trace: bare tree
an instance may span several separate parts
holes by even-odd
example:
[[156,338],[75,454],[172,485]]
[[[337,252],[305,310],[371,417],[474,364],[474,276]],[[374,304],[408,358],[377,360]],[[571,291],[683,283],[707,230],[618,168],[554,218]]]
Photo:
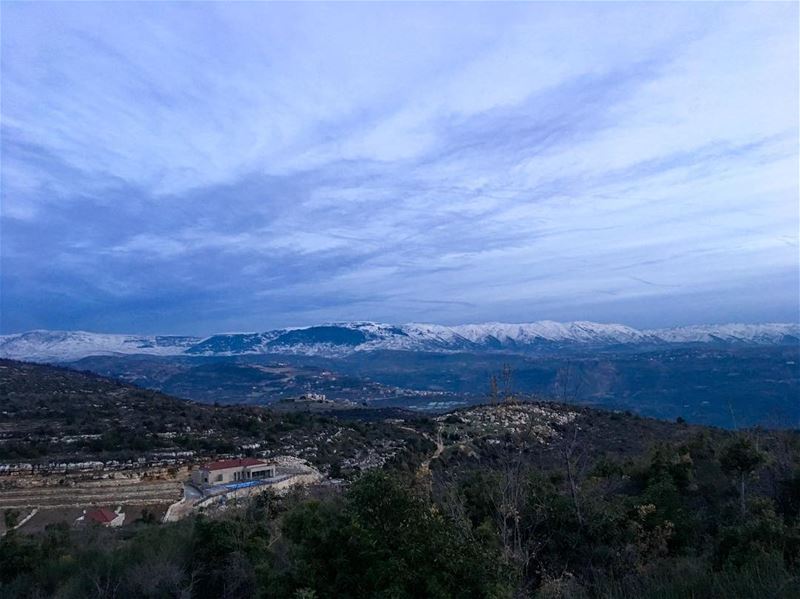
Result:
[[122,581],[115,571],[115,556],[112,550],[106,548],[104,551],[109,559],[102,559],[85,571],[86,577],[92,587],[94,592],[93,596],[99,599],[112,599],[118,596],[120,587]]
[[578,435],[579,427],[573,421],[573,431],[570,441],[563,446],[562,451],[570,493],[578,525],[582,528],[584,523],[581,509],[580,494],[580,488],[577,480],[576,471],[583,452],[577,451],[578,445]]
[[503,386],[503,402],[506,403],[514,401],[515,395],[513,388],[513,372],[511,367],[507,362],[503,366],[501,373],[501,378]]
[[523,462],[524,441],[520,440],[520,445],[517,451],[510,453],[504,461],[500,480],[492,499],[496,522],[505,560],[517,573],[520,582],[524,583],[535,553],[530,543],[531,531],[526,529],[526,524],[523,519],[529,490],[529,477],[528,466]]
[[577,400],[583,385],[583,381],[572,362],[568,361],[565,366],[558,370],[554,384],[555,396],[563,403],[570,403]]
[[[584,520],[581,505],[580,476],[585,465],[586,449],[579,441],[579,434],[580,428],[575,420],[573,420],[571,433],[567,433],[565,442],[562,446],[561,451],[565,469],[566,477],[575,514],[579,526],[583,528]],[[582,381],[575,372],[571,362],[567,362],[566,366],[559,371],[556,378],[556,394],[564,404],[575,402],[582,386]]]
[[489,397],[491,405],[497,405],[499,396],[499,389],[497,377],[494,373],[490,377],[490,384]]
[[[532,417],[528,417],[523,428],[514,437],[511,445],[506,447],[500,470],[500,477],[491,498],[504,559],[514,570],[518,579],[518,596],[527,596],[531,567],[535,560],[543,540],[536,537],[540,522],[534,521],[529,507],[536,498],[531,482],[533,476],[530,452],[538,443],[535,433],[535,423]],[[500,387],[499,392],[503,406],[512,409],[518,397],[513,387],[513,371],[507,363],[500,374]],[[492,379],[497,382],[497,375]],[[523,405],[518,408],[524,410]]]

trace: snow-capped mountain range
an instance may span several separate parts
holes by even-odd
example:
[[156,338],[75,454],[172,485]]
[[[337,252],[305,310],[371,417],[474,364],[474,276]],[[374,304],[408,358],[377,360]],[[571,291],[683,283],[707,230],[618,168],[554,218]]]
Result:
[[227,333],[206,337],[103,334],[78,331],[36,331],[0,336],[0,357],[43,362],[69,362],[93,355],[122,355],[126,354],[224,356],[261,353],[341,356],[361,351],[390,350],[447,352],[454,351],[542,351],[575,348],[603,348],[629,346],[653,346],[677,344],[753,345],[800,344],[800,324],[791,323],[700,325],[666,329],[640,330],[620,324],[604,324],[585,321],[567,322],[539,321],[520,324],[491,323],[448,326],[415,323],[396,325],[367,322],[335,323],[308,327],[280,329],[258,333]]
[[135,354],[168,355],[180,354],[200,341],[200,338],[184,336],[151,336],[95,333],[82,331],[58,331],[36,330],[19,334],[0,336],[0,357],[34,361],[72,361],[91,355]]

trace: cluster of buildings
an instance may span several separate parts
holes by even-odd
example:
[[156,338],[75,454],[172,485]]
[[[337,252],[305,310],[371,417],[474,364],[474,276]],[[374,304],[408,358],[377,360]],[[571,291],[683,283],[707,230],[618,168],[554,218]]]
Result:
[[316,393],[308,392],[299,396],[286,398],[281,401],[285,403],[308,403],[331,404],[335,403],[332,399],[328,399],[326,395],[321,393]]

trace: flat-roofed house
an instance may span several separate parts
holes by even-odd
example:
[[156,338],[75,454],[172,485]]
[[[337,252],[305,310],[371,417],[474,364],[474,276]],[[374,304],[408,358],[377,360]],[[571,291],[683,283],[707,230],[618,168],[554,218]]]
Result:
[[204,464],[192,471],[191,480],[197,486],[217,485],[270,478],[275,476],[275,466],[264,460],[253,458],[237,458],[214,461]]

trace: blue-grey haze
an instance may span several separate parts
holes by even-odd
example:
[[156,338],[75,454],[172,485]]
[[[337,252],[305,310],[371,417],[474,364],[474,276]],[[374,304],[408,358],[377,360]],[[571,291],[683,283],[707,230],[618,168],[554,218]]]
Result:
[[111,332],[209,333],[355,319],[444,323],[585,319],[648,326],[733,321],[798,321],[798,3],[503,3],[469,4],[159,3],[3,3],[2,11],[1,331],[7,333],[35,328],[82,329]]

